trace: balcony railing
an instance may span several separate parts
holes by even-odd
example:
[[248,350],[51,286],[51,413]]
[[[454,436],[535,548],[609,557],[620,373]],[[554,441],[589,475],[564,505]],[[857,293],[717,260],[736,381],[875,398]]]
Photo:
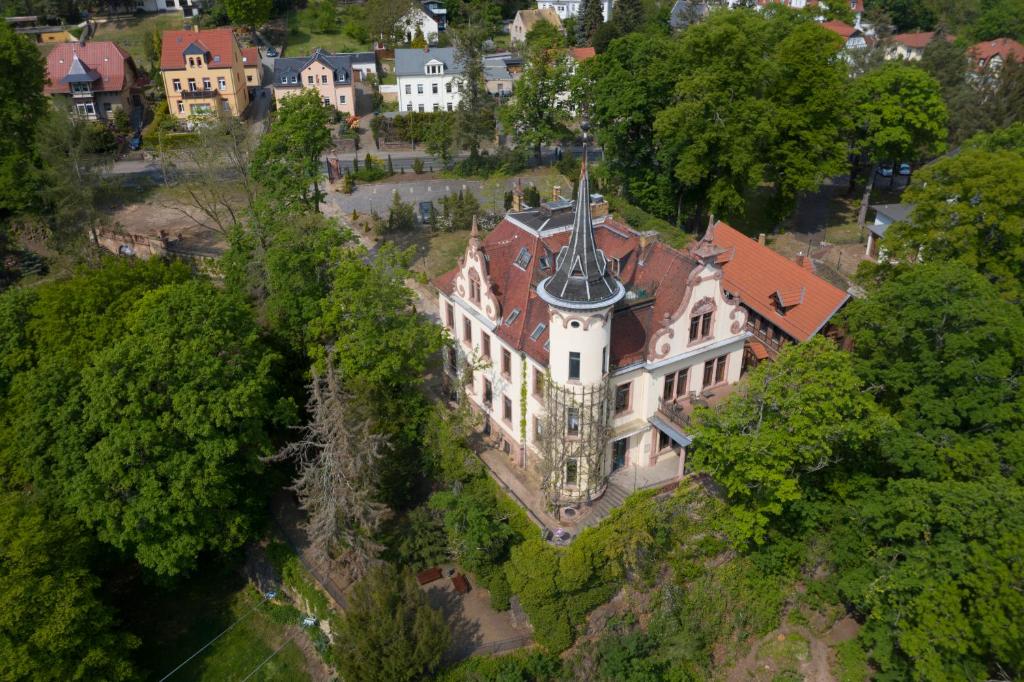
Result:
[[714,407],[720,404],[733,391],[735,384],[722,384],[708,389],[698,394],[689,394],[672,399],[660,399],[658,411],[663,417],[684,429],[690,426],[692,414],[696,407]]
[[220,95],[219,91],[212,89],[207,90],[185,90],[180,93],[183,99],[192,99],[197,100],[218,98]]
[[92,91],[72,91],[72,98],[92,99],[94,94]]

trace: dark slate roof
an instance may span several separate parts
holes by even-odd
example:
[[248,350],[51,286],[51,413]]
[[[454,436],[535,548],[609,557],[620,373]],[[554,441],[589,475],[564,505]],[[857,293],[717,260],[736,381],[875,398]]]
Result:
[[700,2],[692,0],[676,0],[671,9],[669,23],[671,28],[677,30],[687,27],[691,22],[703,20],[709,14],[710,8],[706,2]]
[[551,305],[570,308],[592,308],[610,306],[622,299],[625,294],[624,286],[607,270],[607,260],[603,251],[597,247],[590,204],[589,180],[586,159],[586,150],[584,147],[583,162],[576,201],[573,228],[568,245],[561,248],[556,258],[554,274],[538,285],[538,294]]
[[60,83],[90,83],[100,79],[100,75],[96,70],[85,65],[76,52],[73,57],[72,62],[67,74],[61,79]]
[[461,74],[461,67],[457,60],[457,50],[452,47],[416,49],[395,49],[395,76],[425,76],[425,67],[428,62],[435,60],[444,63],[444,75]]
[[183,52],[183,54],[188,55],[205,55],[207,51],[204,47],[197,43],[193,41]]
[[[347,84],[351,82],[351,76],[353,57],[361,56],[365,53],[352,54],[348,53],[329,53],[317,48],[312,55],[306,57],[276,58],[274,65],[274,76],[273,85],[278,87],[291,86],[298,87],[302,85],[300,76],[301,72],[314,62],[318,61],[334,71],[335,77],[335,84]],[[290,81],[293,75],[296,80],[295,84]],[[282,82],[283,77],[288,82]]]

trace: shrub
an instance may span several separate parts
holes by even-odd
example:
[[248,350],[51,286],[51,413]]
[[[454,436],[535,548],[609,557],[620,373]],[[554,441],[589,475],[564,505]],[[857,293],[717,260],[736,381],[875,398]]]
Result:
[[414,173],[418,174],[422,174],[424,171],[424,165],[422,159],[417,158],[413,162],[412,166]]

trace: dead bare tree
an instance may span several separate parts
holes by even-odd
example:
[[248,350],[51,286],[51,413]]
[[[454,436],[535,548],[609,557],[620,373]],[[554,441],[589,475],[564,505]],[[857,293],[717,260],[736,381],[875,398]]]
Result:
[[310,415],[309,422],[300,428],[301,437],[280,450],[271,460],[295,460],[299,474],[290,489],[297,493],[301,508],[309,514],[305,528],[315,554],[320,558],[340,562],[353,581],[361,578],[376,560],[383,547],[375,540],[381,525],[390,515],[390,509],[378,501],[379,481],[378,472],[385,444],[384,439],[373,432],[370,421],[357,415],[348,396],[342,388],[332,364],[328,362],[325,372],[314,370],[309,389],[310,395],[307,407]]

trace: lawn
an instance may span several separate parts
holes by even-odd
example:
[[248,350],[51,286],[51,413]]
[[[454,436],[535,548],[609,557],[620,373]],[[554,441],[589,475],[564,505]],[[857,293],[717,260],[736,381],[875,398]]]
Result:
[[285,50],[285,56],[302,56],[311,54],[315,48],[321,48],[329,52],[350,52],[367,51],[371,48],[369,44],[360,42],[344,32],[344,18],[339,24],[339,29],[329,33],[321,33],[314,30],[312,26],[313,18],[313,7],[308,7],[289,12],[287,43]]
[[284,647],[249,680],[309,680],[305,659],[296,642],[288,640],[294,630],[290,623],[299,618],[294,609],[272,603],[258,604],[261,600],[255,589],[239,577],[234,567],[219,568],[208,565],[194,577],[167,589],[151,585],[141,594],[136,593],[130,610],[122,606],[126,629],[141,637],[142,645],[136,656],[145,676],[158,680],[241,617],[239,623],[174,674],[168,681],[213,681],[242,680],[284,643]]
[[99,24],[93,40],[98,41],[115,41],[131,55],[139,68],[145,70],[150,66],[144,48],[144,39],[154,31],[163,31],[183,28],[183,19],[180,14],[172,13],[155,13],[135,16],[114,20]]

